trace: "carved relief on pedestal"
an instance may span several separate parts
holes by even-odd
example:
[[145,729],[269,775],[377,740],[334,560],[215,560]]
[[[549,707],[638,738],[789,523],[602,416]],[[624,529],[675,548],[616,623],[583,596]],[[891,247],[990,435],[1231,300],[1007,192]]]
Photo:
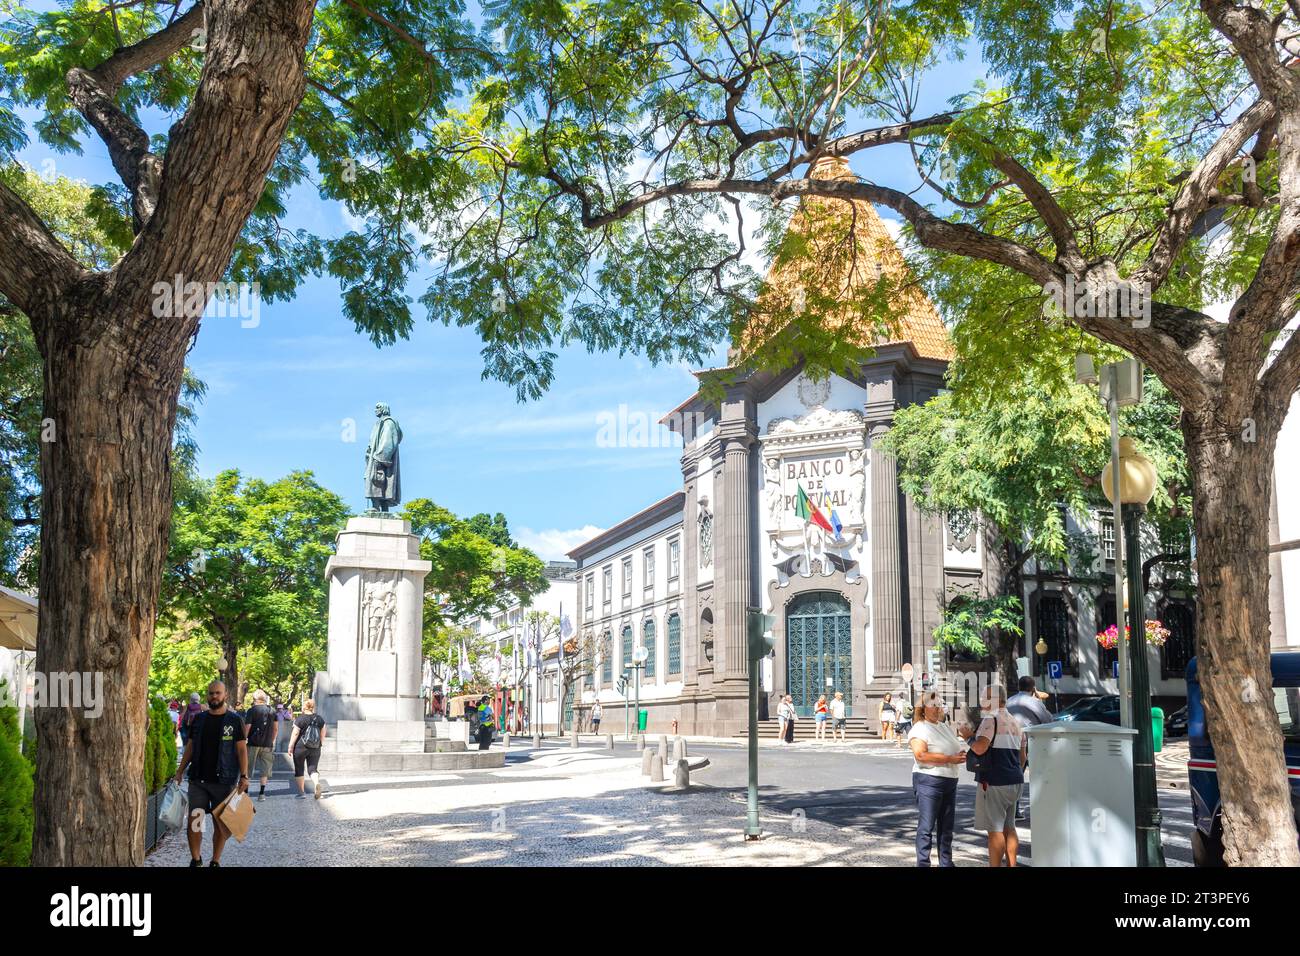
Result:
[[397,591],[400,573],[380,571],[363,571],[361,581],[362,594],[361,601],[361,625],[358,630],[359,649],[363,651],[393,652],[396,623]]

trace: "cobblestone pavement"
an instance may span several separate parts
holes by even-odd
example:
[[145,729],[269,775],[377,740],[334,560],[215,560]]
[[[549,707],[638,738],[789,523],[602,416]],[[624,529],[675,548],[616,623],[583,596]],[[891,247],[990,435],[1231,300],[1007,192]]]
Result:
[[[222,866],[455,865],[912,865],[912,836],[894,840],[791,813],[775,812],[763,816],[764,840],[743,841],[744,803],[729,794],[703,789],[684,794],[661,793],[643,786],[638,759],[620,755],[552,750],[513,759],[505,769],[447,774],[395,774],[379,777],[338,777],[331,779],[322,800],[298,800],[287,794],[288,779],[274,779],[245,843],[227,842]],[[152,866],[185,866],[190,858],[182,834],[170,834],[145,862]],[[959,839],[955,848],[958,865],[982,865],[984,857],[976,841]],[[204,836],[204,860],[210,857],[210,836]]]

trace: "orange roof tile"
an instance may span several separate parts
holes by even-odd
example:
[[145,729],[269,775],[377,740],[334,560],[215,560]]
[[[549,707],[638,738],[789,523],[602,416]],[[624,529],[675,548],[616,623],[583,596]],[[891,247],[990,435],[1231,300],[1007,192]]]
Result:
[[[814,278],[822,287],[840,287],[845,297],[874,287],[880,277],[890,278],[893,288],[886,330],[865,324],[859,311],[846,309],[844,314],[826,316],[827,325],[841,324],[846,342],[864,347],[910,342],[921,357],[949,361],[955,356],[949,333],[933,305],[919,285],[872,203],[812,197],[802,200],[788,227],[787,236],[793,233],[806,243],[806,249],[783,258],[779,253],[769,272],[758,310],[752,313],[736,344],[741,356],[788,325],[792,299],[804,279],[807,260],[798,257],[814,256],[825,269]],[[842,157],[822,157],[813,168],[812,178],[857,180]],[[847,254],[838,247],[851,237],[855,247]],[[774,304],[770,313],[761,308],[765,301]]]

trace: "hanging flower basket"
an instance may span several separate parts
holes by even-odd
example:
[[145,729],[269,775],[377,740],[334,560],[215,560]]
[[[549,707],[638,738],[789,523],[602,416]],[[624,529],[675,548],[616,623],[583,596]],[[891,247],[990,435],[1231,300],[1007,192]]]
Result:
[[[1163,647],[1170,635],[1170,631],[1158,620],[1146,620],[1145,624],[1146,642],[1152,646]],[[1118,646],[1118,630],[1115,624],[1096,634],[1097,643],[1105,650],[1115,650]],[[1126,624],[1125,631],[1127,637],[1129,628]]]

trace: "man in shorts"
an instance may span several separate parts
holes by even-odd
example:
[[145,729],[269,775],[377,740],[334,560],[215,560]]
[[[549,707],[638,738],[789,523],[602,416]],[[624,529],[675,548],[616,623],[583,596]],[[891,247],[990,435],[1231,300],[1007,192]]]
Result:
[[1007,711],[1005,690],[998,684],[989,687],[981,703],[986,715],[978,726],[970,749],[982,757],[982,769],[976,776],[975,827],[987,833],[990,866],[1016,866],[1018,839],[1015,823],[1017,805],[1023,784],[1023,770],[1026,760],[1026,739],[1016,718]]
[[[227,707],[225,684],[215,680],[208,686],[208,710],[193,718],[189,740],[182,755],[175,778],[179,786],[188,766],[190,784],[188,794],[190,813],[188,840],[191,856],[191,867],[201,867],[202,834],[205,827],[204,814],[211,814],[237,787],[241,793],[248,790],[248,756],[244,723],[238,714]],[[213,827],[213,854],[210,867],[219,867],[223,849],[229,834],[218,821]]]
[[837,691],[831,703],[830,711],[833,722],[832,731],[832,740],[837,739],[841,742],[846,742],[846,708],[842,691]]
[[275,710],[269,706],[267,693],[258,689],[253,695],[253,705],[246,714],[248,735],[247,742],[250,777],[260,777],[258,801],[264,801],[267,783],[273,772],[274,748],[278,732],[278,723]]

